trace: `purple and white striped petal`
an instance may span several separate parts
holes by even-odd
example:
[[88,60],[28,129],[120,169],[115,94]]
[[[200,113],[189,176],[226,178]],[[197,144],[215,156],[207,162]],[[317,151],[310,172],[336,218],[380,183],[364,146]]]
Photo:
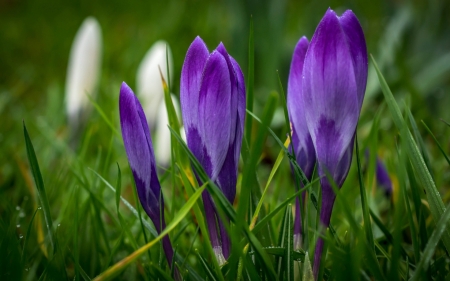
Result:
[[[328,9],[315,32],[305,58],[303,69],[303,76],[302,95],[305,108],[305,116],[315,149],[321,178],[322,198],[322,205],[320,213],[320,220],[323,226],[329,226],[334,201],[336,197],[332,185],[327,176],[330,175],[338,187],[342,186],[348,173],[351,163],[356,128],[364,96],[367,77],[367,54],[364,36],[362,29],[356,17],[351,11],[347,11],[339,18],[333,10]],[[314,274],[317,279],[323,246],[323,241],[320,237],[315,248]]]
[[199,134],[204,146],[203,159],[201,162],[207,173],[213,181],[215,181],[221,169],[227,154],[230,142],[231,130],[231,118],[230,114],[231,100],[231,91],[230,76],[226,60],[221,53],[215,51],[209,57],[206,64],[203,77],[200,88],[198,112]]
[[302,92],[304,104],[310,110],[305,110],[305,115],[308,126],[315,148],[318,162],[333,175],[337,165],[349,146],[356,128],[360,110],[358,96],[358,92],[352,58],[345,35],[335,12],[329,9],[317,28],[306,55],[304,64]]
[[119,104],[122,135],[130,167],[132,171],[135,181],[139,199],[144,209],[153,222],[159,233],[160,230],[160,202],[163,206],[162,196],[160,199],[160,193],[161,187],[156,172],[155,159],[149,130],[143,110],[138,100],[129,86],[123,81],[120,91]]
[[[164,211],[164,201],[161,192],[161,187],[156,172],[155,158],[150,133],[145,114],[139,101],[129,86],[123,81],[120,91],[119,106],[121,127],[123,140],[129,163],[131,169],[133,174],[138,194],[139,200],[145,211],[152,221],[159,234],[165,228]],[[163,248],[169,265],[171,268],[173,256],[173,250],[168,235],[162,239]],[[181,276],[177,268],[174,268],[175,280],[181,280]]]
[[353,61],[353,64],[355,73],[357,88],[359,108],[361,108],[365,92],[367,80],[368,70],[368,58],[366,44],[363,31],[361,26],[358,20],[355,15],[351,10],[347,10],[339,19],[342,28],[346,36],[347,41]]
[[235,137],[237,121],[236,123],[237,116],[238,96],[238,86],[236,74],[230,56],[229,56],[223,43],[220,43],[216,49],[216,51],[223,55],[226,61],[230,79],[230,93],[228,93],[230,96],[230,111],[229,115],[231,119],[230,122],[230,147],[234,141]]
[[183,121],[186,134],[187,143],[191,151],[198,159],[202,158],[203,148],[200,138],[198,125],[199,97],[199,93],[204,69],[209,56],[209,52],[205,44],[201,38],[197,36],[188,49],[182,70],[180,85],[180,99],[183,116]]
[[234,145],[235,160],[236,170],[237,172],[237,166],[238,166],[241,149],[245,121],[246,109],[246,98],[245,94],[246,92],[244,76],[241,69],[239,65],[234,58],[230,56],[231,61],[236,75],[238,87],[238,93],[237,102],[238,100],[237,108],[237,112],[238,116],[236,122],[237,120],[237,125],[235,139],[236,141]]
[[289,72],[287,103],[289,118],[292,125],[292,143],[296,157],[296,160],[307,178],[310,179],[316,162],[316,158],[314,146],[308,128],[305,116],[305,112],[304,103],[302,97],[302,81],[304,61],[309,44],[307,37],[302,37],[298,42],[295,48],[291,63],[290,74]]

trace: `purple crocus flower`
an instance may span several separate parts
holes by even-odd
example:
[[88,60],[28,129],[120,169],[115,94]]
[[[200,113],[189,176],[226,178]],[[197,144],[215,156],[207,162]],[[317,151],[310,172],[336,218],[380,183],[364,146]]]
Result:
[[392,183],[386,168],[384,164],[380,159],[381,158],[377,157],[376,170],[376,174],[377,184],[382,187],[385,192],[385,196],[390,197],[392,193],[393,189],[392,188]]
[[[325,227],[329,225],[332,209],[336,196],[328,179],[328,174],[333,179],[337,186],[341,187],[348,173],[351,164],[355,133],[364,96],[367,79],[368,66],[366,45],[363,31],[358,20],[352,11],[348,10],[339,18],[333,10],[328,9],[318,26],[314,34],[305,57],[303,69],[302,96],[306,121],[316,152],[322,191],[322,207],[320,213],[320,221]],[[323,241],[320,237],[315,249],[314,268],[314,274],[317,279],[323,246]]]
[[[288,92],[287,101],[287,105],[291,127],[292,143],[290,148],[292,153],[295,153],[297,163],[309,181],[311,179],[316,161],[315,149],[307,126],[304,111],[304,105],[302,97],[301,99],[302,87],[302,77],[304,61],[309,43],[307,37],[302,37],[298,42],[295,48],[292,59],[290,69],[287,92]],[[300,201],[298,197],[296,200],[296,210],[294,228],[294,247],[296,250],[301,248],[302,240],[301,218]],[[302,194],[303,205],[305,201],[305,191]]]
[[[232,203],[235,199],[239,159],[242,141],[245,112],[245,87],[243,74],[238,64],[227,52],[222,42],[211,54],[200,37],[196,37],[187,52],[182,71],[180,86],[180,98],[187,141],[187,145],[203,167],[208,175],[218,186],[228,200]],[[230,241],[210,195],[206,190],[203,196],[206,217],[212,245],[219,263],[223,264],[228,257],[230,249]],[[217,229],[217,223],[220,230],[220,238]]]
[[[120,115],[120,120],[123,140],[128,159],[129,164],[133,174],[139,199],[143,208],[152,221],[158,233],[165,228],[164,211],[164,201],[162,196],[160,183],[157,177],[154,152],[147,120],[141,105],[131,88],[123,81],[120,91],[119,103]],[[173,251],[169,237],[165,236],[162,241],[164,251],[170,267],[172,263]],[[178,272],[175,268],[176,277],[178,277]]]

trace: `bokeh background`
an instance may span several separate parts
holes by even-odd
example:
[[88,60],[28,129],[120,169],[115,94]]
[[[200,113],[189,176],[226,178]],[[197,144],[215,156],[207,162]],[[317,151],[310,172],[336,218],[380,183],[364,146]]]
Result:
[[[161,38],[169,43],[174,57],[174,74],[171,91],[179,97],[179,78],[186,50],[196,35],[201,36],[211,51],[222,41],[232,56],[239,62],[245,76],[247,72],[249,25],[252,17],[254,25],[255,55],[255,112],[259,115],[270,92],[279,91],[277,71],[285,90],[292,52],[298,39],[304,35],[310,38],[327,8],[331,7],[340,14],[347,9],[352,9],[359,19],[365,33],[369,53],[373,54],[396,98],[409,105],[417,122],[423,119],[448,151],[450,147],[448,126],[439,119],[450,120],[450,1],[441,0],[389,1],[290,1],[285,0],[209,1],[96,1],[0,0],[0,216],[4,224],[28,222],[33,210],[26,201],[33,197],[32,183],[28,169],[22,123],[27,123],[49,191],[48,195],[55,217],[61,218],[57,207],[72,199],[68,194],[63,200],[60,195],[74,185],[72,169],[66,166],[70,157],[65,146],[68,137],[64,98],[64,86],[71,44],[82,21],[89,16],[96,17],[102,27],[103,50],[100,85],[96,101],[118,127],[118,100],[120,84],[125,80],[133,89],[139,64],[152,44]],[[83,159],[85,165],[107,174],[115,174],[115,161],[127,168],[124,149],[120,150],[120,140],[112,140],[113,133],[94,109],[82,138],[89,140],[82,150],[70,152]],[[384,102],[376,75],[370,65],[367,89],[360,125],[362,136],[368,133],[370,123],[375,113]],[[396,134],[389,114],[385,109],[380,125],[380,152],[395,147]],[[423,126],[418,127],[429,148],[431,161],[444,162]],[[436,182],[443,192],[444,202],[449,175],[437,165]],[[272,127],[281,135],[285,133],[283,115],[277,114]],[[278,151],[272,152],[270,146],[275,142],[268,140],[266,156],[269,167]],[[92,264],[90,274],[98,272],[99,268]],[[388,159],[395,151],[384,153]],[[23,216],[15,211],[24,209]],[[118,149],[111,152],[111,145]]]

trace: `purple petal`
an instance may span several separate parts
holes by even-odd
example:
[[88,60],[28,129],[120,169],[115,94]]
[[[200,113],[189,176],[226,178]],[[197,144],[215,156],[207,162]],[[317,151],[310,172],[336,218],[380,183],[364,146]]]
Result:
[[214,181],[217,177],[221,169],[230,145],[231,125],[230,111],[231,109],[231,93],[230,76],[226,60],[222,54],[215,51],[210,56],[206,64],[199,94],[199,110],[198,114],[199,130],[199,134],[204,146],[204,161],[203,166],[210,177]]
[[365,39],[363,31],[361,26],[358,20],[355,15],[351,10],[347,10],[339,19],[342,28],[346,36],[347,41],[353,61],[354,68],[358,93],[359,107],[361,107],[363,102],[366,85],[367,81],[368,69],[368,58]]
[[242,72],[236,61],[230,56],[229,56],[232,66],[232,73],[236,74],[236,89],[237,91],[232,98],[236,104],[237,108],[232,110],[231,115],[235,117],[230,119],[236,123],[234,127],[232,126],[231,130],[236,132],[231,134],[230,138],[232,142],[227,153],[227,155],[217,179],[218,184],[224,194],[231,203],[233,203],[236,193],[236,188],[238,169],[239,158],[242,144],[244,122],[245,106],[245,86]]
[[225,159],[217,178],[217,185],[221,188],[222,192],[232,205],[235,199],[236,191],[236,187],[238,170],[238,164],[235,160],[234,154],[234,150],[230,148],[228,151]]
[[334,11],[328,10],[316,29],[305,58],[303,76],[302,94],[304,101],[306,119],[316,151],[318,161],[320,165],[324,165],[329,171],[333,175],[340,160],[346,151],[352,139],[357,123],[360,109],[358,99],[357,87],[354,74],[353,61],[347,43],[346,36],[341,27],[337,16]]
[[183,120],[185,128],[187,142],[190,149],[197,158],[201,158],[202,148],[198,138],[198,111],[199,93],[204,67],[209,56],[209,52],[205,44],[200,37],[196,37],[195,39],[188,49],[182,70],[180,85],[180,99],[183,116]]
[[230,56],[231,61],[233,65],[234,70],[236,74],[238,86],[237,109],[238,112],[236,133],[235,140],[236,140],[234,145],[235,147],[235,158],[236,166],[238,165],[242,143],[244,127],[245,118],[246,114],[246,93],[245,82],[243,74],[241,69],[238,63]]
[[337,166],[336,170],[334,172],[333,177],[338,187],[342,186],[348,174],[351,165],[353,153],[354,142],[355,134],[354,134],[352,139],[349,145],[345,151]]
[[381,160],[377,157],[376,176],[378,185],[382,187],[385,191],[386,195],[388,195],[392,194],[392,183],[386,168]]
[[229,73],[231,90],[230,93],[231,94],[230,101],[230,116],[231,120],[230,125],[231,125],[230,130],[231,134],[230,135],[230,147],[232,142],[234,142],[236,130],[236,126],[238,99],[238,93],[239,89],[236,74],[231,59],[227,52],[223,43],[220,43],[216,49],[216,51],[222,54],[226,61]]
[[307,178],[310,179],[315,165],[316,159],[314,146],[306,123],[304,106],[302,96],[302,76],[304,60],[309,44],[307,37],[302,37],[298,42],[295,48],[291,64],[288,83],[288,89],[287,104],[289,116],[292,126],[292,143],[296,157],[297,162]]
[[123,81],[120,91],[119,105],[120,111],[120,118],[123,140],[128,159],[135,181],[140,202],[146,212],[152,220],[159,233],[160,229],[160,203],[163,207],[163,199],[160,200],[160,184],[156,172],[155,159],[149,130],[144,112],[138,100],[129,86]]

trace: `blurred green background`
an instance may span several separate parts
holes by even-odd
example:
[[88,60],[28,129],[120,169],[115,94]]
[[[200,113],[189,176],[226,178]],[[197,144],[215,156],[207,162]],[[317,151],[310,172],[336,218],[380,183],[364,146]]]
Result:
[[[174,56],[174,77],[171,91],[179,97],[179,79],[182,65],[186,51],[195,36],[200,35],[212,51],[222,40],[230,53],[240,64],[245,76],[247,72],[248,40],[250,17],[254,22],[255,54],[255,113],[259,112],[270,91],[279,90],[276,70],[278,70],[285,90],[292,52],[297,40],[304,34],[310,39],[318,23],[329,6],[339,13],[351,8],[359,19],[365,33],[369,53],[373,54],[396,97],[410,97],[411,109],[417,120],[424,119],[439,138],[446,125],[439,121],[440,117],[450,122],[449,97],[450,72],[450,2],[442,0],[424,1],[232,1],[33,1],[2,0],[0,4],[0,110],[1,117],[0,136],[0,186],[10,179],[15,170],[11,159],[24,157],[24,146],[21,123],[23,119],[31,126],[41,123],[38,129],[42,132],[42,122],[64,140],[66,135],[66,116],[64,108],[64,86],[70,47],[77,31],[83,20],[88,16],[95,16],[101,25],[103,38],[103,52],[100,85],[97,101],[109,116],[117,120],[117,103],[120,84],[124,80],[134,89],[137,69],[146,52],[155,41],[163,39],[169,43]],[[362,120],[370,120],[378,106],[383,100],[375,73],[370,66]],[[106,146],[109,137],[101,129],[104,124],[94,112],[91,120],[95,127],[99,144]],[[275,123],[283,123],[282,115],[276,115]],[[382,128],[389,129],[391,124],[387,121]]]
[[[450,120],[450,1],[439,0],[393,1],[236,1],[39,1],[1,0],[0,5],[0,212],[3,223],[26,223],[34,210],[27,202],[31,193],[30,182],[23,134],[22,121],[26,122],[35,147],[54,214],[61,221],[58,207],[71,200],[71,195],[59,196],[74,185],[73,170],[68,164],[73,157],[65,145],[68,137],[64,98],[64,86],[70,47],[80,25],[87,16],[95,16],[102,27],[103,45],[102,67],[99,91],[96,101],[119,130],[118,115],[118,99],[120,84],[124,80],[134,89],[137,69],[146,52],[156,40],[164,39],[169,43],[174,57],[174,77],[171,91],[179,97],[179,78],[186,50],[196,35],[201,36],[211,51],[222,41],[232,56],[238,61],[245,76],[247,72],[249,27],[251,17],[254,23],[255,55],[255,112],[259,114],[269,93],[274,90],[279,91],[276,69],[285,90],[292,52],[298,39],[305,34],[310,39],[317,25],[329,6],[340,14],[347,9],[352,9],[359,19],[365,33],[369,53],[374,55],[395,96],[406,101],[417,121],[424,119],[448,152],[450,148],[448,126],[438,119]],[[98,171],[115,175],[117,160],[123,169],[128,169],[124,150],[99,114],[94,109],[86,129],[82,150],[74,153],[88,166]],[[366,135],[376,110],[384,102],[375,73],[370,66],[366,96],[360,122],[362,136]],[[380,146],[394,148],[396,135],[388,111],[384,111],[380,127]],[[448,187],[449,173],[437,168],[437,186]],[[420,130],[427,141],[432,157],[439,154],[421,125]],[[276,119],[273,126],[281,136],[286,133],[279,124],[284,122],[281,115],[281,121]],[[276,154],[269,147],[267,154],[268,161],[272,162]],[[93,264],[90,275],[100,270]],[[25,208],[25,213],[17,213],[18,209]],[[385,154],[395,154],[394,150]]]

